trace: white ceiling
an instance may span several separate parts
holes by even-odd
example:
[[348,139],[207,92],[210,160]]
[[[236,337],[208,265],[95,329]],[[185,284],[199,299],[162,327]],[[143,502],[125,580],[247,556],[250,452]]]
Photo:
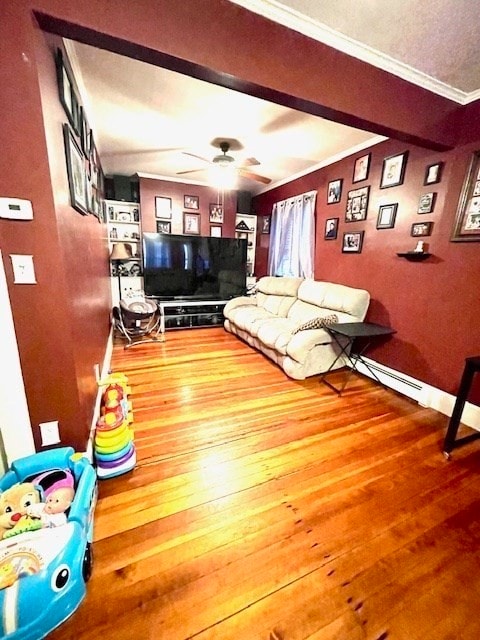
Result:
[[[222,138],[238,140],[243,148],[229,152],[241,164],[245,158],[255,158],[260,163],[249,170],[272,179],[270,186],[252,180],[240,179],[235,188],[258,193],[367,147],[381,140],[378,136],[331,122],[135,60],[67,40],[66,46],[96,140],[105,173],[131,175],[137,173],[204,184],[209,180],[208,163],[184,153],[191,153],[211,160],[219,151],[211,142]],[[327,0],[290,0],[281,3],[274,0],[232,0],[238,4],[449,98],[463,104],[480,97],[480,21],[478,17],[479,0]],[[203,169],[192,174],[178,175],[180,171]]]

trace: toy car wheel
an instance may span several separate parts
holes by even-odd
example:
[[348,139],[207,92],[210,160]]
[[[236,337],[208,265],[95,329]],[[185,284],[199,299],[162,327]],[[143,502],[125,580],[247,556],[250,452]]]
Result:
[[83,560],[82,571],[82,575],[85,582],[87,582],[90,578],[92,573],[93,559],[93,552],[91,543],[87,543]]

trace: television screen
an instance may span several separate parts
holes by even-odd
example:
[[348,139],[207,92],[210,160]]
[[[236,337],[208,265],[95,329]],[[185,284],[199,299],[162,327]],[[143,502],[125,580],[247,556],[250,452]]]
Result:
[[143,269],[145,295],[166,300],[172,299],[226,300],[246,293],[246,273],[247,241],[243,239],[192,236],[152,233],[143,233]]

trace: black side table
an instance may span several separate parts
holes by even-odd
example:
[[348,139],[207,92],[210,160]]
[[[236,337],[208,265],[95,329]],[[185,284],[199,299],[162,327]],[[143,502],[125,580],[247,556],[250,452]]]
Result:
[[[361,362],[378,382],[381,383],[376,374],[362,356],[367,351],[373,339],[394,334],[397,331],[389,327],[367,322],[354,322],[352,323],[336,323],[325,327],[329,332],[340,348],[340,352],[327,371],[321,376],[320,381],[324,383],[339,395],[343,392],[353,372],[357,370],[357,363]],[[351,369],[345,379],[341,388],[336,387],[325,379],[337,362],[343,355],[351,365]],[[359,353],[353,354],[351,352],[354,341],[361,338],[368,340]]]
[[465,403],[467,400],[473,379],[475,373],[480,373],[480,356],[476,356],[466,358],[465,365],[452,415],[449,424],[444,442],[443,453],[448,460],[451,452],[454,448],[480,438],[480,433],[476,432],[468,436],[463,437],[457,440],[456,438],[462,415]]

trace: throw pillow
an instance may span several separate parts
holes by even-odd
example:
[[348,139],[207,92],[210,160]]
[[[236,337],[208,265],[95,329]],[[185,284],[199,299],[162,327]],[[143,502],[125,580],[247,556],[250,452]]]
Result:
[[336,314],[332,314],[324,317],[314,318],[300,325],[300,326],[293,330],[292,335],[304,330],[323,328],[327,326],[338,322],[338,317]]

